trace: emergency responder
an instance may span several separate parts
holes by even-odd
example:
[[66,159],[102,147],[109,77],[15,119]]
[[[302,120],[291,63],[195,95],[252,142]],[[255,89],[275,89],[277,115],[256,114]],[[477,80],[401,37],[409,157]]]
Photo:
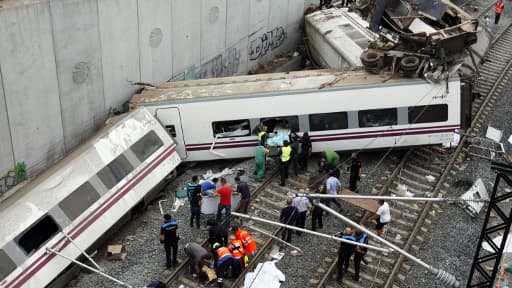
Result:
[[233,225],[232,230],[235,234],[235,238],[242,241],[245,255],[253,255],[257,250],[257,245],[255,241],[250,235],[248,232],[242,229],[238,228],[238,226],[234,226]]
[[322,157],[326,159],[328,163],[330,163],[336,165],[337,165],[338,161],[339,161],[340,157],[338,153],[332,150],[331,150],[328,149],[323,152],[322,153]]
[[225,247],[220,245],[219,243],[214,243],[213,248],[215,252],[215,257],[217,260],[217,271],[216,269],[217,277],[217,285],[222,288],[223,282],[223,278],[226,277],[226,274],[232,266],[233,262],[233,257],[230,252],[228,248]]
[[266,156],[269,152],[268,145],[267,147],[259,145],[256,147],[255,158],[255,164],[256,168],[255,173],[255,178],[256,180],[260,180],[264,178],[265,176],[266,160]]
[[228,245],[227,247],[232,255],[233,257],[232,276],[233,278],[237,278],[240,274],[244,265],[243,257],[245,256],[244,251],[243,244],[241,240],[236,239],[236,238],[233,234],[231,241]]
[[163,216],[163,222],[164,222],[161,226],[160,236],[159,237],[160,243],[164,244],[166,255],[166,266],[168,270],[171,266],[175,266],[178,262],[177,261],[177,253],[179,236],[177,236],[177,232],[178,226],[176,221],[172,221],[171,217],[168,213]]
[[265,125],[261,124],[260,129],[260,130],[257,135],[258,135],[258,146],[262,146],[265,147],[267,143],[268,133],[268,127]]
[[[367,252],[367,248],[359,246],[356,246],[355,250],[354,259],[354,264],[355,272],[352,280],[359,281],[360,265],[362,260],[364,260],[364,257]],[[366,233],[359,229],[357,229],[355,233],[355,237],[356,241],[357,242],[361,244],[368,244],[368,236]]]
[[357,185],[357,181],[361,180],[360,179],[361,171],[361,163],[358,158],[356,152],[353,152],[351,158],[352,162],[351,163],[350,169],[349,184],[349,189],[354,192],[358,193]]
[[495,25],[497,25],[499,21],[504,9],[504,5],[502,0],[499,0],[495,5]]
[[219,224],[215,219],[210,219],[208,220],[207,221],[207,225],[210,226],[208,233],[209,234],[208,241],[210,244],[212,257],[214,261],[214,267],[218,266],[217,265],[217,258],[214,256],[215,254],[213,247],[214,244],[217,243],[221,244],[222,246],[226,246],[228,242],[228,232],[223,225]]
[[279,167],[281,179],[280,186],[285,186],[285,181],[288,177],[289,164],[291,157],[291,146],[290,148],[289,143],[286,139],[283,143],[283,145],[280,150],[279,154],[280,158],[280,163]]
[[[339,247],[338,254],[337,269],[338,267],[337,281],[342,282],[344,273],[348,272],[349,262],[350,258],[354,252],[356,245],[343,242],[341,242]],[[352,241],[356,242],[356,238],[352,235],[352,231],[350,227],[346,227],[343,233],[341,231],[334,235],[343,239]]]
[[206,249],[204,249],[201,245],[191,242],[193,243],[187,243],[184,249],[185,253],[189,260],[189,271],[192,275],[195,279],[197,276],[202,274],[202,268],[204,265],[204,260],[210,257]]

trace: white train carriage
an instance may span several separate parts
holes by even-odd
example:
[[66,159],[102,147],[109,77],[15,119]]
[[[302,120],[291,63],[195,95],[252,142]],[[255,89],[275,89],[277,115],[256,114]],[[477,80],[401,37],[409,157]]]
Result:
[[[83,145],[48,171],[36,178],[0,204],[0,287],[8,288],[27,287],[41,288],[46,286],[70,265],[69,261],[55,254],[45,252],[46,248],[51,248],[68,257],[75,259],[81,255],[80,249],[87,250],[101,237],[105,235],[120,219],[125,219],[136,205],[142,204],[155,194],[154,188],[166,178],[181,162],[174,141],[156,119],[146,109],[142,108],[122,117],[110,127],[103,130],[97,137]],[[65,234],[71,237],[74,243],[69,241]]]
[[450,142],[454,130],[461,127],[461,102],[461,94],[467,99],[470,95],[461,83],[460,78],[452,78],[440,84],[432,84],[420,79],[391,79],[387,81],[378,75],[372,75],[360,70],[340,71],[318,70],[306,71],[162,83],[146,89],[132,98],[131,107],[143,106],[150,110],[174,137],[180,157],[185,161],[211,160],[225,158],[253,157],[257,140],[255,129],[262,122],[271,129],[276,126],[285,126],[293,132],[308,132],[312,140],[314,153],[325,149],[342,150],[356,150],[444,143]]

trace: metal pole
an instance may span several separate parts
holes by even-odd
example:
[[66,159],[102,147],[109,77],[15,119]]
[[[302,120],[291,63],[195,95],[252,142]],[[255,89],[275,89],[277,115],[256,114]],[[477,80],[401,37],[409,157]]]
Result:
[[164,215],[164,213],[162,205],[163,202],[167,202],[168,200],[165,199],[163,200],[158,201],[159,208],[162,216]]
[[314,198],[325,198],[356,199],[360,199],[383,200],[408,201],[414,201],[437,202],[456,202],[460,201],[469,202],[489,202],[489,200],[481,199],[471,199],[449,198],[440,198],[418,197],[402,197],[370,195],[342,195],[320,194],[316,194],[296,193],[295,196],[300,196]]
[[232,212],[231,214],[237,216],[269,224],[286,228],[314,235],[334,240],[351,244],[356,244],[359,246],[383,252],[392,252],[392,250],[384,248],[361,243],[357,243],[353,241],[344,239],[331,235],[324,234],[309,230],[300,228],[295,226],[288,225],[277,222],[272,221],[261,218],[240,213],[236,212]]
[[81,253],[82,254],[96,267],[97,267],[98,270],[103,271],[104,271],[103,268],[98,265],[86,252],[79,247],[78,246],[73,240],[66,232],[62,231],[61,231],[67,239],[71,242],[74,247],[78,249]]
[[343,221],[365,232],[369,235],[373,237],[377,240],[411,260],[422,266],[431,272],[437,275],[438,279],[440,279],[446,283],[455,287],[460,287],[460,281],[456,280],[454,276],[442,270],[436,268],[428,264],[417,258],[390,242],[382,238],[367,228],[362,226],[348,218],[338,213],[334,210],[322,203],[319,202],[314,204],[319,207],[332,214]]
[[96,273],[113,281],[121,285],[129,288],[133,288],[133,286],[132,286],[114,278],[100,271],[80,262],[76,260],[66,256],[60,253],[55,250],[50,248],[46,248],[46,252],[49,253],[53,253],[70,261],[78,265]]
[[268,236],[280,242],[297,250],[301,252],[303,251],[300,248],[293,245],[269,233],[258,228],[253,226],[249,226],[251,229]]

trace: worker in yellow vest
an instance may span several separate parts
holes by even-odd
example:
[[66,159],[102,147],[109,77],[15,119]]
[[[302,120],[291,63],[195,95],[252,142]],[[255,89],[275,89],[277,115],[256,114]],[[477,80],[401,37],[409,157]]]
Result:
[[266,141],[267,143],[268,134],[267,130],[268,130],[267,126],[263,125],[261,125],[261,129],[258,133],[258,145],[266,147]]
[[285,186],[285,181],[288,177],[289,164],[290,162],[291,156],[291,152],[292,150],[287,140],[283,141],[283,145],[280,150],[279,154],[280,158],[280,167],[279,165],[281,180],[280,186]]

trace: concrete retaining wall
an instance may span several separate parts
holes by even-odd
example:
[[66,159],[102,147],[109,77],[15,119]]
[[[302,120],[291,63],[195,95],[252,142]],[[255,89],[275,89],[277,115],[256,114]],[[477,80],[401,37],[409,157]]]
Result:
[[27,163],[29,176],[53,163],[86,139],[102,124],[108,113],[115,109],[120,109],[136,90],[129,81],[160,81],[241,75],[259,63],[267,61],[274,56],[295,46],[302,38],[301,30],[305,8],[316,1],[310,0],[36,0],[7,1],[0,9],[0,175],[22,160]]

